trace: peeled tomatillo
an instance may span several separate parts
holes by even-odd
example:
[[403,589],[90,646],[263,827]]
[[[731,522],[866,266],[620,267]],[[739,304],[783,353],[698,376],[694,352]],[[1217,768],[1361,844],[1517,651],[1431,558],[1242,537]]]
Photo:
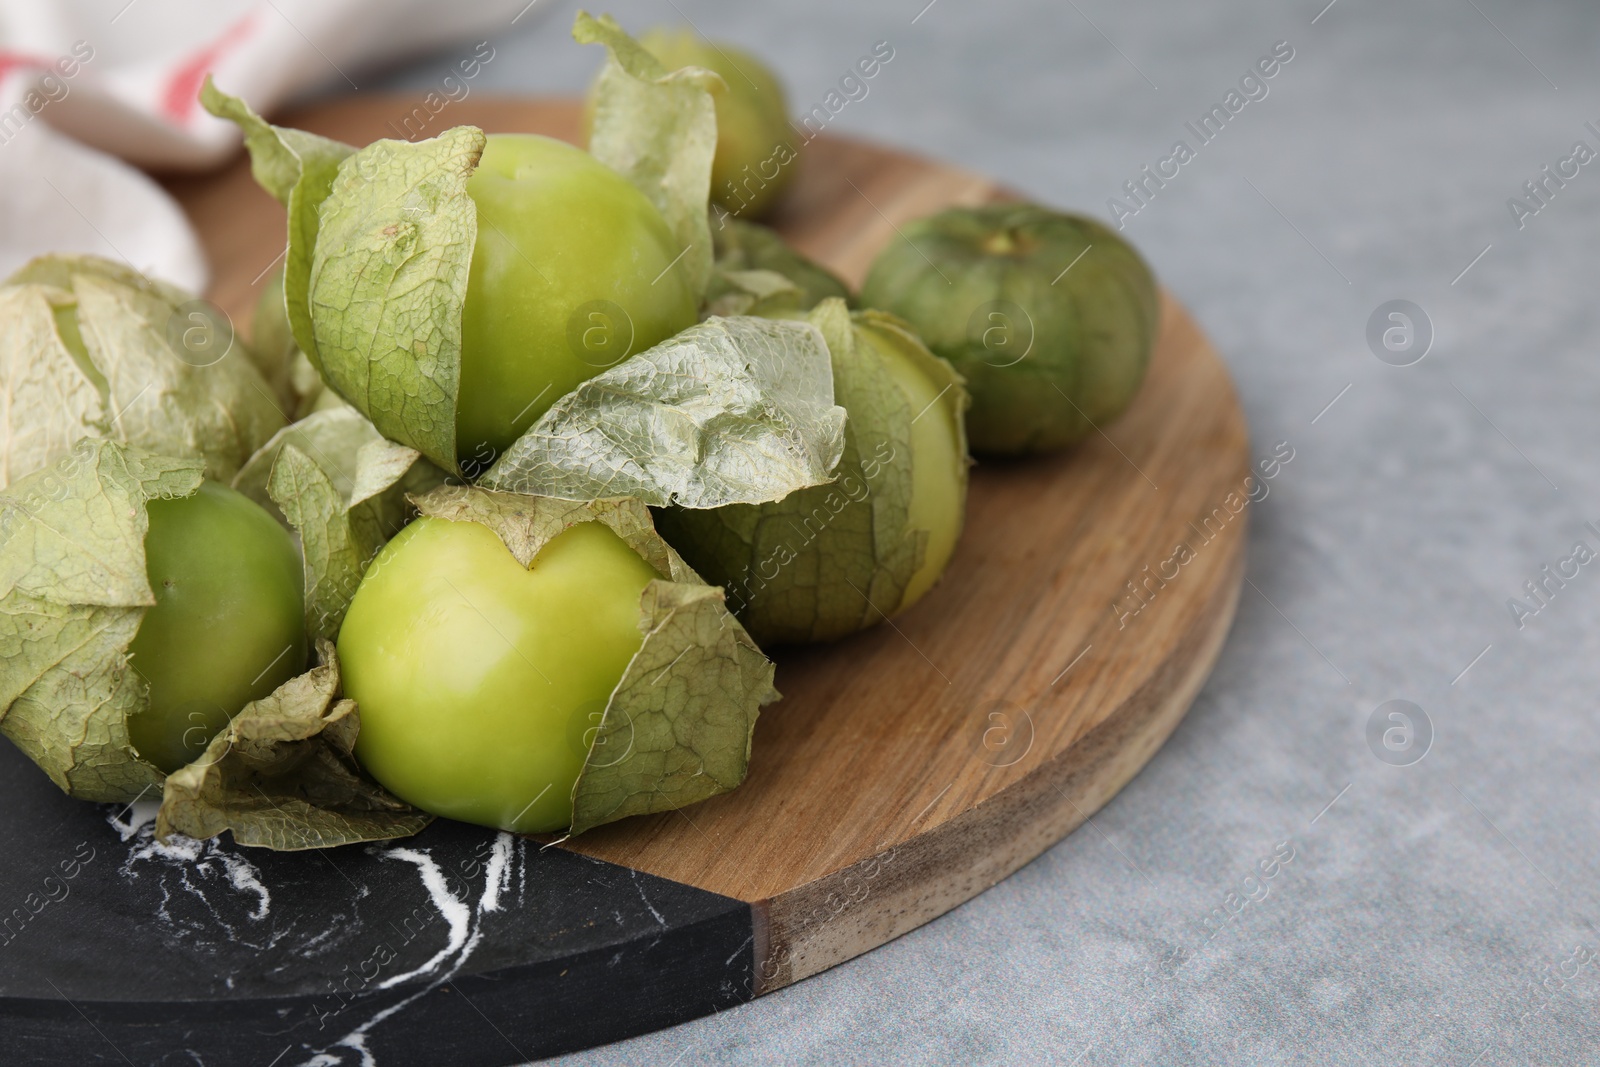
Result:
[[581,522],[552,538],[524,569],[494,531],[480,523],[422,517],[407,527],[378,554],[354,598],[337,641],[346,694],[356,701],[362,721],[355,754],[366,770],[397,797],[436,815],[517,832],[546,832],[566,828],[573,819],[572,791],[612,692],[644,640],[639,628],[642,593],[657,571],[600,521]]
[[478,224],[463,315],[460,381],[456,415],[457,453],[466,475],[479,474],[557,400],[581,382],[696,323],[696,297],[681,264],[683,251],[657,208],[627,180],[584,151],[552,138],[529,134],[492,134],[466,187],[476,207]]
[[307,653],[301,561],[290,536],[263,508],[234,490],[208,480],[190,497],[150,500],[145,548],[147,576],[155,598],[128,650],[132,668],[148,682],[148,707],[129,719],[129,735],[140,756],[168,774],[200,757],[214,735],[249,702],[266,696],[304,668]]

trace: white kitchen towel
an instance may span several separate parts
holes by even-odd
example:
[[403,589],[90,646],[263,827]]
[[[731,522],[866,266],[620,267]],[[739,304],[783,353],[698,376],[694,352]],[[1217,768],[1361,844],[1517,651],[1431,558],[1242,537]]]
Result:
[[415,0],[0,0],[0,278],[44,252],[90,252],[108,256],[196,291],[203,290],[208,273],[199,244],[181,211],[159,186],[130,164],[161,171],[202,169],[219,165],[240,148],[239,131],[200,109],[195,97],[207,73],[263,114],[305,90],[329,84],[359,91],[361,76],[377,65],[462,40],[490,37],[533,15],[541,4],[521,0],[476,0],[464,5]]

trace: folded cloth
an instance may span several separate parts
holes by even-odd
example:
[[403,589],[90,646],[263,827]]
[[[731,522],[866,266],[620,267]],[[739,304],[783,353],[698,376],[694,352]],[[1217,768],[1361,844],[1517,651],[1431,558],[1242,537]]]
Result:
[[196,291],[204,290],[208,274],[199,243],[180,209],[158,185],[128,164],[163,171],[211,168],[229,159],[240,147],[238,127],[207,115],[195,98],[206,74],[263,113],[298,94],[323,85],[359,87],[359,78],[374,66],[464,39],[486,38],[533,14],[537,5],[526,0],[476,0],[471,4],[442,5],[432,0],[264,0],[0,0],[0,248],[0,277],[45,252],[97,252]]

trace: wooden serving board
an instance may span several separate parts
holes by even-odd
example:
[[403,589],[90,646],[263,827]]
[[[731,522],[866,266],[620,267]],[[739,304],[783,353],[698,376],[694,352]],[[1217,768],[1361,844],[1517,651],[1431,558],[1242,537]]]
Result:
[[[1080,825],[1138,772],[1183,716],[1219,654],[1242,583],[1245,517],[1224,504],[1249,474],[1247,430],[1226,370],[1190,318],[1168,298],[1150,375],[1130,411],[1067,455],[1016,462],[983,462],[973,471],[966,531],[945,580],[911,612],[835,646],[778,650],[780,703],[762,713],[747,784],[692,809],[605,826],[557,850],[444,822],[408,843],[310,854],[269,854],[217,842],[175,859],[149,841],[148,805],[102,810],[62,798],[13,751],[0,754],[1,847],[30,861],[0,874],[0,916],[81,846],[96,852],[71,883],[73,895],[38,911],[0,950],[0,1060],[10,1063],[82,1062],[257,1062],[284,1067],[324,1054],[327,1062],[507,1064],[653,1029],[771,992],[889,941],[992,886]],[[807,148],[794,190],[774,223],[799,248],[856,284],[897,225],[955,204],[975,205],[1006,195],[987,178],[844,138],[821,137]],[[203,235],[216,272],[211,297],[243,327],[283,244],[283,211],[253,184],[243,160],[218,176],[168,181]],[[435,122],[579,138],[576,102],[469,99]],[[390,135],[417,101],[365,95],[285,117],[284,122],[357,144]],[[1194,558],[1135,600],[1128,585],[1158,571],[1182,542]]]

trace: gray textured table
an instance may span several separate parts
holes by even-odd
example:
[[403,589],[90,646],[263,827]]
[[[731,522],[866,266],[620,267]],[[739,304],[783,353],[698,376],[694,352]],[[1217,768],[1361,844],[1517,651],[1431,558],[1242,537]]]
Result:
[[[1260,454],[1287,440],[1295,456],[1253,514],[1247,587],[1221,663],[1181,728],[1145,771],[1085,828],[991,891],[938,921],[846,965],[735,1011],[563,1060],[575,1064],[809,1063],[1578,1064],[1600,1060],[1600,912],[1595,691],[1600,685],[1600,566],[1579,566],[1574,542],[1600,552],[1600,438],[1595,249],[1600,165],[1565,164],[1578,140],[1600,152],[1599,14],[1585,1],[1520,6],[1509,0],[1157,3],[935,0],[785,4],[614,2],[609,8],[632,29],[681,17],[770,58],[801,109],[819,101],[860,53],[887,39],[896,58],[832,126],[989,172],[1047,202],[1107,215],[1107,200],[1186,139],[1196,152],[1125,224],[1167,285],[1194,311],[1234,370]],[[573,6],[542,4],[496,45],[473,91],[579,92],[597,58],[567,41]],[[1280,40],[1294,55],[1208,144],[1186,131]],[[1409,322],[1378,317],[1396,351],[1368,342],[1369,318],[1392,299],[1415,302]],[[390,88],[437,84],[452,54],[389,75]],[[1569,578],[1540,604],[1523,587],[1566,559]],[[1548,167],[1573,173],[1535,202],[1522,188]],[[1384,707],[1411,700],[1411,732]]]

